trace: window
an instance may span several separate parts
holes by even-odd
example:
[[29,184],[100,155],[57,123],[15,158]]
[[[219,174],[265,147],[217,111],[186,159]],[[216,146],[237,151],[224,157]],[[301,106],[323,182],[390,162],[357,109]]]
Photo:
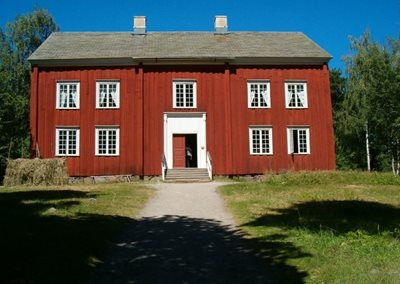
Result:
[[308,107],[307,96],[307,84],[304,82],[287,82],[285,83],[286,95],[286,107],[289,108],[306,108]]
[[265,81],[261,82],[248,82],[248,107],[251,108],[269,108],[270,106],[270,90],[269,85],[270,85],[268,81]]
[[120,87],[120,83],[115,81],[110,81],[112,82],[106,81],[100,81],[96,82],[96,108],[119,108]]
[[80,83],[78,82],[57,82],[57,87],[56,108],[59,109],[79,109],[79,99]]
[[96,128],[96,155],[105,156],[115,156],[119,155],[119,128],[109,127],[104,127],[100,128]]
[[309,128],[299,128],[295,127],[297,128],[288,128],[288,153],[291,154],[310,154],[310,145],[309,132]]
[[271,154],[273,153],[272,144],[272,128],[266,127],[259,127],[255,128],[250,128],[249,130],[250,150],[250,154],[253,155],[264,155]]
[[77,128],[56,128],[56,156],[79,156],[79,129]]
[[197,101],[196,100],[196,82],[194,81],[174,81],[173,84],[173,107],[176,108],[196,108]]

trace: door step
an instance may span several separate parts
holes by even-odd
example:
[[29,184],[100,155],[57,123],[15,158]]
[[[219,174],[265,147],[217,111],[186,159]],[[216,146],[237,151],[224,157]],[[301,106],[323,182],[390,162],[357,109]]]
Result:
[[208,174],[207,169],[195,168],[179,168],[175,169],[168,169],[165,178],[165,182],[206,182],[210,181],[209,175]]

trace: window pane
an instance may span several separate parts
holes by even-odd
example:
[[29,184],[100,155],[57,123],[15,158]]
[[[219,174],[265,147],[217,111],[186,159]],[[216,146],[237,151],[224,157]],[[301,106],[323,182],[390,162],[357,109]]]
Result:
[[98,150],[99,154],[106,154],[107,152],[107,131],[105,130],[99,130],[98,135],[98,140],[99,138],[98,145]]
[[195,83],[191,82],[182,82],[178,83],[174,82],[174,87],[175,103],[174,101],[175,107],[194,107],[195,105]]
[[69,92],[68,101],[69,99],[68,107],[73,108],[77,107],[76,106],[76,102],[77,90],[77,86],[76,84],[72,84],[70,85],[69,86]]
[[76,130],[69,130],[68,133],[68,154],[73,155],[77,154],[76,153],[76,148],[77,144],[76,137]]
[[78,138],[78,134],[77,136],[78,130],[76,129],[57,129],[57,135],[58,139],[57,143],[57,147],[56,151],[57,155],[66,155],[64,156],[73,155],[77,155],[78,145],[79,141],[77,140]]
[[307,131],[303,129],[298,131],[299,137],[299,153],[307,153]]
[[110,84],[109,87],[109,94],[108,92],[109,100],[109,107],[116,107],[116,96],[117,88],[116,84]]
[[263,107],[267,107],[268,105],[268,100],[267,95],[268,97],[267,88],[267,84],[261,84],[259,85],[260,101],[260,106]]
[[59,107],[66,108],[68,105],[68,92],[67,85],[63,84],[62,83],[59,87],[60,92],[59,95]]
[[98,130],[97,131],[98,135],[98,139],[97,144],[98,150],[97,154],[102,155],[113,155],[117,154],[117,147],[118,149],[117,141],[118,139],[117,134],[118,130],[114,129],[100,129]]
[[58,92],[57,96],[58,100],[58,108],[77,108],[78,106],[79,94],[78,83],[57,83],[58,87]]
[[188,107],[193,107],[193,84],[191,83],[186,83],[185,86],[186,104],[185,106]]
[[288,85],[289,101],[289,107],[295,107],[296,105],[296,95],[295,86],[293,85]]
[[116,130],[109,130],[108,133],[108,141],[109,149],[108,154],[116,154]]
[[64,155],[66,154],[67,144],[67,131],[63,130],[60,130],[59,133],[58,140],[59,138],[58,145],[58,154],[60,155]]
[[260,153],[260,132],[257,130],[252,130],[252,139],[253,153],[256,153],[254,154]]
[[98,92],[97,97],[98,103],[98,107],[103,108],[113,108],[118,107],[119,97],[119,93],[118,89],[119,87],[119,83],[111,82],[113,83],[103,82],[102,83],[98,83]]
[[259,100],[259,96],[258,89],[256,84],[252,84],[250,85],[251,99],[250,97],[251,101],[251,106],[253,107],[257,107],[258,105]]
[[184,107],[184,84],[176,84],[176,106],[179,107]]
[[270,153],[269,130],[261,130],[261,135],[262,149],[262,153],[266,154]]
[[306,107],[306,97],[307,95],[305,91],[305,83],[299,83],[297,84],[287,84],[287,97],[288,107],[296,107],[301,108]]

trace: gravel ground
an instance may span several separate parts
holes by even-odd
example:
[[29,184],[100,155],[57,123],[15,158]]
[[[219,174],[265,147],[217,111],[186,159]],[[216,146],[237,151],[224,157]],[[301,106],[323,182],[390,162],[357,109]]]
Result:
[[127,230],[116,242],[109,257],[97,269],[90,283],[268,283],[272,281],[264,263],[254,256],[241,232],[235,227],[232,216],[226,211],[223,203],[215,189],[223,183],[206,183],[182,184],[162,183],[154,185],[157,191],[155,196],[142,210],[138,219],[133,221]]
[[219,222],[224,225],[234,225],[234,221],[230,213],[227,212],[221,199],[216,191],[217,188],[225,183],[215,182],[210,183],[194,183],[190,184],[180,183],[161,183],[154,186],[157,191],[156,197],[152,199],[140,213],[140,217],[160,217],[170,215],[179,216],[183,216],[191,218],[196,218],[211,219]]

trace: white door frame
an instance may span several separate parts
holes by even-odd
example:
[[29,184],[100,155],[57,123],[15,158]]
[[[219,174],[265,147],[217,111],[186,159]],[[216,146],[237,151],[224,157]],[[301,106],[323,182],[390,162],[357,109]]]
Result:
[[168,168],[172,168],[173,164],[173,134],[197,134],[197,150],[198,168],[206,168],[206,155],[207,151],[206,144],[206,113],[200,112],[184,112],[186,113],[178,112],[169,112],[164,114],[164,152],[166,159]]

